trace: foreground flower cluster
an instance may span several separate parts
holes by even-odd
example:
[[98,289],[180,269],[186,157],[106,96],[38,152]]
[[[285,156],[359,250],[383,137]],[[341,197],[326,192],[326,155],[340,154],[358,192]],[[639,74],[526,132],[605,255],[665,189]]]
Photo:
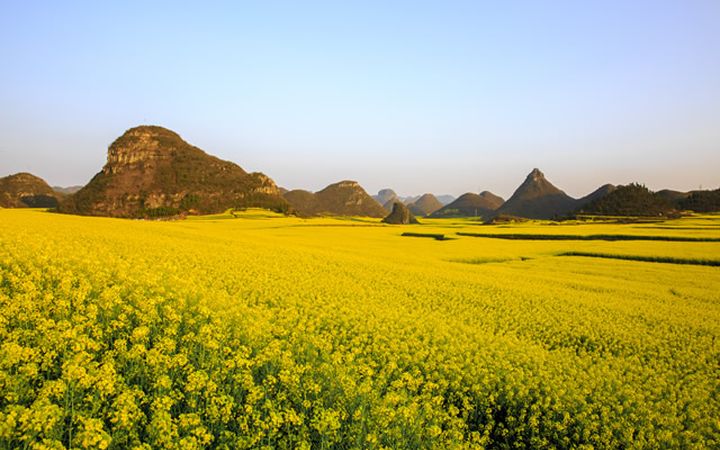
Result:
[[660,264],[557,258],[479,265],[450,263],[450,254],[482,256],[483,239],[447,242],[403,239],[387,227],[313,227],[293,219],[239,220],[211,222],[154,223],[61,216],[41,212],[0,210],[0,448],[226,448],[586,448],[639,447],[710,448],[720,446],[720,298],[720,270],[710,267],[676,267]]

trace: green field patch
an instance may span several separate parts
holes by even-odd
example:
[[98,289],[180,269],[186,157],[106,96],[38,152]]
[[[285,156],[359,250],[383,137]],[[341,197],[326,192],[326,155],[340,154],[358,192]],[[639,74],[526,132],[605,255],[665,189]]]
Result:
[[720,225],[713,226],[645,226],[633,227],[639,229],[657,229],[680,230],[707,230],[720,231]]
[[436,233],[424,233],[408,232],[404,232],[400,236],[407,237],[430,238],[441,241],[450,240],[454,239],[448,237],[444,234]]
[[720,238],[677,236],[628,235],[605,234],[583,235],[553,234],[505,233],[480,233],[458,232],[456,234],[462,236],[514,240],[556,240],[560,241],[569,240],[593,240],[616,241],[659,241],[682,242],[720,242]]
[[680,258],[674,257],[652,256],[628,255],[613,254],[589,252],[583,252],[571,251],[557,254],[556,256],[574,256],[613,259],[635,261],[646,262],[665,263],[687,265],[699,265],[720,267],[720,260],[706,259]]
[[275,219],[288,217],[286,215],[262,208],[249,208],[245,209],[229,209],[221,213],[200,215],[190,215],[186,217],[186,220],[192,221],[215,220],[242,219]]
[[524,261],[529,260],[534,258],[523,256],[518,257],[509,258],[493,257],[488,257],[466,258],[449,259],[448,261],[450,262],[466,264],[477,265],[491,263],[497,263],[517,261]]

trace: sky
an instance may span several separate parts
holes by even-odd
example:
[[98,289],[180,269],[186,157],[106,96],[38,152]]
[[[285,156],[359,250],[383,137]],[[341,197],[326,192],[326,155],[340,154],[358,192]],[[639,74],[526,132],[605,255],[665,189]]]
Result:
[[104,164],[108,145],[127,129],[140,124],[160,125],[176,131],[188,142],[251,171],[263,171],[283,187],[316,190],[342,179],[358,180],[370,194],[389,186],[401,195],[492,191],[507,198],[535,166],[541,169],[549,180],[572,196],[583,196],[604,183],[640,182],[651,188],[684,190],[720,187],[720,0],[491,1],[331,1],[133,2],[47,2],[2,0],[0,12],[0,176],[27,170],[55,185],[84,185]]

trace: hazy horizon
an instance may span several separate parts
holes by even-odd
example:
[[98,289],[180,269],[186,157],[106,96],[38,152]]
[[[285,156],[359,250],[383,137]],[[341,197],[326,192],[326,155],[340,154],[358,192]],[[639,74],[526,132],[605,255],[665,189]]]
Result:
[[343,179],[358,180],[371,195],[386,187],[404,196],[428,193],[457,195],[488,190],[507,198],[535,166],[555,185],[578,198],[606,183],[640,182],[652,189],[720,188],[720,3],[715,1],[661,2],[519,2],[485,5],[468,2],[419,3],[415,2],[364,2],[355,4],[271,2],[218,3],[179,9],[175,3],[65,4],[34,2],[0,5],[0,56],[5,63],[0,80],[0,177],[25,170],[61,186],[84,184],[104,165],[108,145],[127,129],[142,124],[161,125],[179,133],[189,143],[251,171],[261,171],[288,189],[300,188],[315,191]]

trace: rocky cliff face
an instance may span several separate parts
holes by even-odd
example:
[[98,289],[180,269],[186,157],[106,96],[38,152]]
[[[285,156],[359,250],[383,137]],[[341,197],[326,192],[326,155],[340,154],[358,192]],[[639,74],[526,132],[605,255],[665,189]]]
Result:
[[157,126],[140,126],[127,131],[109,146],[106,165],[85,187],[61,203],[60,210],[68,213],[121,217],[150,217],[188,213],[208,214],[220,212],[230,208],[263,207],[279,211],[286,211],[288,206],[274,182],[268,177],[260,173],[248,173],[234,163],[221,160],[184,141],[176,132]]
[[58,200],[60,196],[42,179],[31,174],[27,173],[18,173],[6,177],[0,178],[0,207],[11,208],[25,207],[42,208],[52,208],[58,206]]
[[419,223],[408,207],[398,200],[394,203],[392,208],[392,212],[384,218],[383,218],[382,222],[389,224],[417,224]]

